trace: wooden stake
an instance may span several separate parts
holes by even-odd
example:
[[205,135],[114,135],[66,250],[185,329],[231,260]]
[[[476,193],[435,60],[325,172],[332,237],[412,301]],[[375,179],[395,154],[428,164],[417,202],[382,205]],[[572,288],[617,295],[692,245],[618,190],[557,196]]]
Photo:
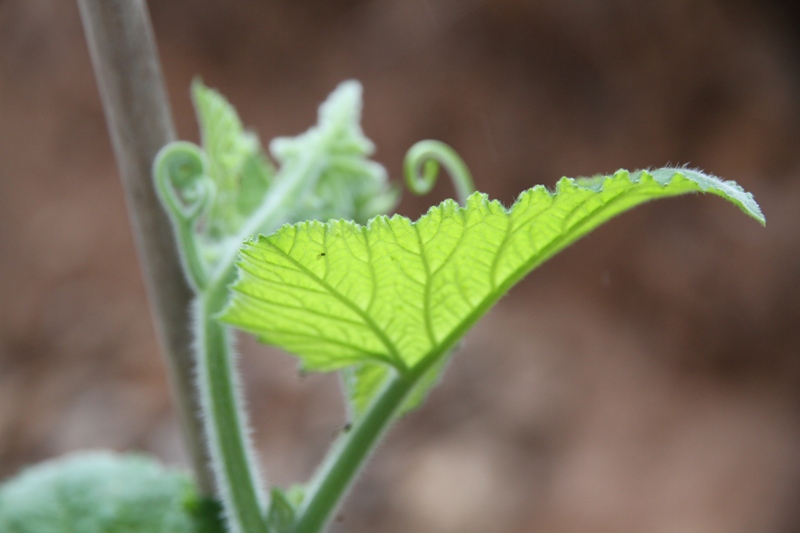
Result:
[[193,295],[182,273],[170,223],[155,194],[151,174],[153,161],[158,150],[176,137],[146,4],[143,0],[78,0],[85,33],[123,186],[131,224],[158,337],[167,362],[175,400],[194,472],[201,493],[210,496],[215,494],[213,476],[209,464],[209,454],[203,430],[193,368],[190,305]]

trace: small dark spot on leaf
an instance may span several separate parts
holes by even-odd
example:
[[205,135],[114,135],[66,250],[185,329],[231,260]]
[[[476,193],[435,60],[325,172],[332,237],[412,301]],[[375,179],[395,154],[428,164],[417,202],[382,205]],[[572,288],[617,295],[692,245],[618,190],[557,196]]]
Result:
[[316,257],[317,260],[321,259],[321,258],[326,256],[326,253],[324,252],[320,252]]

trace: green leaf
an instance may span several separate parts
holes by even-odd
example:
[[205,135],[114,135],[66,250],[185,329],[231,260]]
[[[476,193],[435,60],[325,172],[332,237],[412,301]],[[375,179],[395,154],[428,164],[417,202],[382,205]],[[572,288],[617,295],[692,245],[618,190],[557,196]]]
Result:
[[[390,377],[392,370],[389,366],[379,363],[366,363],[341,369],[345,392],[351,412],[350,413],[351,419],[358,420],[367,409],[377,393]],[[440,381],[450,357],[444,356],[424,374],[401,406],[398,414],[401,416],[419,407],[424,401],[429,393]]]
[[212,237],[217,238],[235,233],[242,225],[246,219],[261,203],[275,172],[262,150],[259,140],[253,133],[245,131],[234,107],[218,92],[205,86],[200,80],[192,82],[192,95],[199,122],[203,148],[207,161],[207,173],[215,185],[215,195],[208,212],[207,230]]
[[287,492],[279,488],[273,488],[271,494],[269,510],[267,514],[267,524],[271,533],[290,533],[295,523],[296,513],[297,508],[302,502],[304,495],[304,488],[296,485],[291,487]]
[[238,281],[234,284],[231,300],[222,319],[256,335],[264,342],[280,346],[299,357],[307,370],[328,371],[354,365],[385,363],[405,374],[426,370],[451,349],[474,323],[517,282],[550,257],[613,216],[649,200],[694,192],[705,192],[725,197],[763,224],[765,219],[751,196],[734,183],[687,169],[661,169],[651,173],[619,171],[612,176],[586,180],[560,179],[553,194],[541,185],[523,192],[509,210],[479,193],[471,195],[465,208],[448,199],[415,222],[400,216],[376,217],[365,226],[339,219],[325,224],[313,221],[282,227],[276,234],[246,244],[241,252]]
[[341,375],[345,395],[349,400],[348,404],[350,408],[349,419],[354,420],[359,418],[366,410],[376,391],[380,389],[382,385],[388,378],[391,372],[391,367],[378,363],[365,363],[344,368]]
[[221,533],[222,527],[217,514],[218,505],[199,498],[187,475],[166,470],[149,458],[136,455],[116,455],[109,452],[89,452],[50,461],[31,467],[0,486],[0,532],[12,533]]

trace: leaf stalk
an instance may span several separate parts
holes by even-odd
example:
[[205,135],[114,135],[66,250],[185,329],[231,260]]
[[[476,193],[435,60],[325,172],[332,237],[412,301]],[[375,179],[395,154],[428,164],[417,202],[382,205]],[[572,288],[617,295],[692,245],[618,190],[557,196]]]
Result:
[[395,419],[400,408],[422,374],[416,371],[406,376],[396,372],[386,381],[383,388],[362,417],[355,421],[350,429],[345,431],[334,444],[309,485],[303,503],[299,509],[293,533],[320,533],[330,521],[331,517],[381,438]]

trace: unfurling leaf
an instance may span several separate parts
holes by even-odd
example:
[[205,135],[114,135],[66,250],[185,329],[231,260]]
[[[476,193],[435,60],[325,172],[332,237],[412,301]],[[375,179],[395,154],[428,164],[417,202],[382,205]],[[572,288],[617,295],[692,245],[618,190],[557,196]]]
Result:
[[[364,135],[359,124],[361,113],[361,85],[354,81],[342,83],[320,107],[318,124],[299,136],[276,138],[270,147],[280,167],[277,171],[264,153],[256,136],[244,130],[233,106],[219,93],[195,80],[191,89],[202,136],[202,147],[183,141],[168,144],[159,153],[153,165],[158,194],[171,216],[184,248],[193,248],[191,265],[202,264],[193,270],[192,278],[206,278],[204,273],[218,270],[220,261],[224,262],[223,270],[230,266],[240,242],[261,232],[271,233],[283,224],[312,219],[346,218],[363,222],[394,207],[398,197],[398,191],[389,185],[384,167],[369,158],[375,147]],[[195,279],[195,284],[203,286],[202,279]]]
[[396,190],[388,186],[386,171],[380,164],[367,158],[374,153],[374,145],[363,133],[360,126],[362,102],[362,87],[357,81],[347,81],[340,84],[319,108],[317,125],[299,136],[275,138],[270,144],[270,152],[280,164],[280,180],[302,183],[302,187],[298,188],[291,200],[292,221],[312,219],[325,221],[331,218],[343,218],[363,222],[376,215],[388,212],[396,205],[398,194]]
[[267,513],[267,523],[271,533],[291,533],[295,521],[297,508],[302,502],[304,495],[304,487],[296,485],[287,491],[277,488],[272,488],[269,509]]
[[234,107],[219,93],[197,80],[192,83],[192,95],[199,123],[203,149],[207,162],[206,172],[214,185],[215,194],[212,202],[208,207],[206,232],[215,239],[236,233],[256,208],[261,204],[275,173],[273,166],[263,153],[258,137],[251,132],[245,131]]

